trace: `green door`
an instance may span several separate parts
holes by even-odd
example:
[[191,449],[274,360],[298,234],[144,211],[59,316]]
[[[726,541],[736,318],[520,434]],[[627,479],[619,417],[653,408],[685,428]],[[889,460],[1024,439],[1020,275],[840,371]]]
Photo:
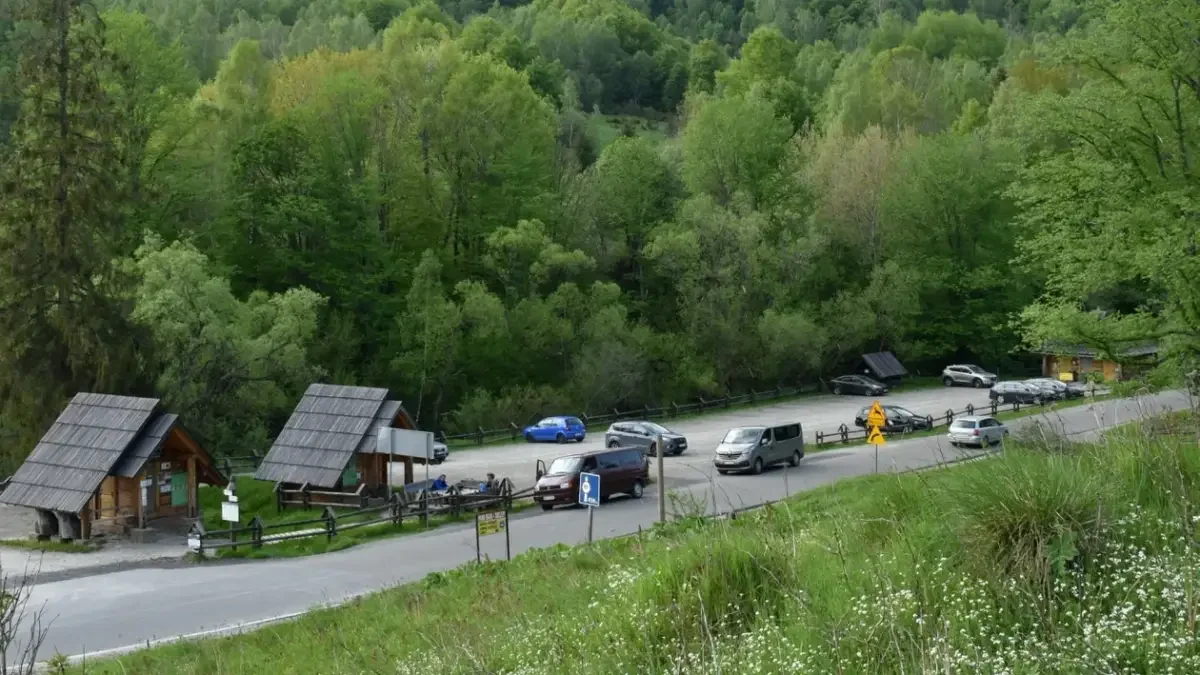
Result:
[[356,466],[352,461],[346,468],[343,473],[343,487],[353,487],[357,485],[359,480],[359,474]]
[[189,502],[187,493],[188,487],[188,474],[185,472],[178,472],[171,475],[171,506],[186,506]]

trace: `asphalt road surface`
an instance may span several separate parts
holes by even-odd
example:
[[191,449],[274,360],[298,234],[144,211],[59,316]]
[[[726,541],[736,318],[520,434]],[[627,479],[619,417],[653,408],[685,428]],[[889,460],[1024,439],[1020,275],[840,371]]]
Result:
[[[456,526],[364,544],[344,551],[305,558],[161,569],[137,569],[34,586],[28,607],[42,608],[51,628],[38,656],[89,654],[93,657],[131,649],[162,639],[206,635],[249,628],[393,585],[418,580],[430,572],[451,569],[475,558],[475,538],[471,526]],[[705,462],[710,447],[729,425],[798,419],[806,424],[838,422],[858,408],[863,399],[819,399],[679,423],[679,430],[695,438],[692,457],[668,458],[667,488],[690,494],[713,511],[760,503],[852,476],[871,474],[875,469],[875,453],[868,445],[810,454],[799,467],[771,470],[760,476],[723,476],[711,478]],[[1066,435],[1079,437],[1156,412],[1188,406],[1184,393],[1171,392],[1137,400],[1112,401],[1042,414],[1010,423],[1014,434],[1038,419]],[[587,511],[573,507],[548,513],[530,511],[515,516],[510,525],[513,554],[558,543],[575,544],[586,539]],[[940,436],[890,441],[879,453],[880,471],[920,469],[975,456],[978,452],[949,448]],[[642,500],[616,499],[596,510],[595,536],[602,539],[651,527],[657,516],[657,486],[650,487]],[[491,452],[531,471],[532,455],[551,457],[561,448],[515,447],[460,454],[455,460],[474,471]],[[504,556],[504,537],[494,536],[483,539],[483,553],[494,558]],[[945,409],[947,392],[911,393]],[[902,404],[924,411],[906,398]]]
[[[687,437],[688,449],[682,456],[665,457],[665,476],[670,480],[686,481],[707,480],[713,451],[729,429],[739,426],[765,426],[799,422],[803,427],[806,443],[813,443],[817,431],[832,433],[842,424],[854,428],[854,418],[860,409],[871,404],[874,399],[870,397],[825,395],[799,398],[789,402],[759,407],[738,409],[680,420],[653,420]],[[590,430],[584,442],[560,445],[553,443],[516,443],[470,450],[452,449],[447,462],[429,468],[431,478],[443,473],[451,483],[464,479],[483,479],[490,470],[498,477],[509,477],[519,489],[533,484],[537,460],[549,462],[559,456],[603,449],[604,445],[604,430]],[[900,405],[920,415],[942,416],[949,408],[959,412],[969,404],[982,408],[989,404],[988,390],[955,387],[926,389],[889,394],[879,399],[884,405]],[[416,479],[423,479],[424,468],[418,465]],[[402,482],[398,468],[394,473],[397,485]]]

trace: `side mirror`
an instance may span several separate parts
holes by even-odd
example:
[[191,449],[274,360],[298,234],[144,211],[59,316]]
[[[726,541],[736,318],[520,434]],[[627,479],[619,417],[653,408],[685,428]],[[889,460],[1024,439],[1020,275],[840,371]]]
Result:
[[540,480],[544,476],[546,472],[546,468],[544,462],[541,460],[537,460],[536,465],[536,480]]
[[760,442],[760,445],[765,446],[769,445],[771,441],[768,437],[763,437]]

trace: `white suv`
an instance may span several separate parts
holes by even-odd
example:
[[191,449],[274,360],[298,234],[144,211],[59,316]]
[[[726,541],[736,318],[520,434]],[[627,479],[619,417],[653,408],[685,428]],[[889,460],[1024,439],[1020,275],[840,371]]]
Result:
[[977,388],[991,387],[997,381],[997,375],[986,371],[978,366],[970,365],[950,365],[945,368],[942,375],[943,384],[948,387],[959,385]]

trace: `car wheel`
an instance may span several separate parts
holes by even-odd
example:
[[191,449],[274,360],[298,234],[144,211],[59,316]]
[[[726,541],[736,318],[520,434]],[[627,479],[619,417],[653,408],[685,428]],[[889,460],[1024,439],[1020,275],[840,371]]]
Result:
[[975,378],[972,383],[973,388],[981,388],[983,387],[983,383],[981,379]]
[[619,445],[618,441],[614,440],[613,440],[608,443],[608,447],[612,449],[619,447]]
[[948,377],[944,377],[943,382],[944,386],[949,387],[953,386],[954,382],[952,378]]
[[639,480],[634,482],[632,489],[630,493],[631,497],[638,499],[642,498],[644,491],[644,487],[641,481]]
[[556,437],[556,442],[559,444],[564,444],[566,443],[566,439],[565,435],[560,433]]
[[543,511],[550,511],[553,509],[553,505],[547,504],[542,504],[541,507]]
[[835,385],[832,391],[834,395],[839,395],[839,397],[842,393],[842,390],[840,386]]
[[532,434],[528,433],[526,433],[524,437],[526,442],[529,443],[533,443],[534,441]]
[[799,451],[794,451],[789,460],[790,466],[794,467],[798,467],[800,463],[802,457]]
[[764,468],[763,458],[759,457],[754,460],[752,467],[752,471],[754,475],[758,475],[762,473]]

